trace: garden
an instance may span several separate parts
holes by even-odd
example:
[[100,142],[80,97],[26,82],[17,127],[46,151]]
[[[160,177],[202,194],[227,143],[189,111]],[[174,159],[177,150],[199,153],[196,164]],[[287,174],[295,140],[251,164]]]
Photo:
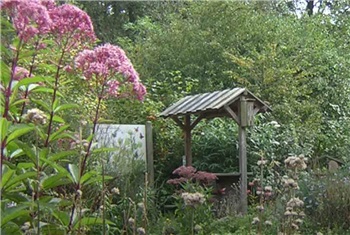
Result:
[[[0,235],[36,234],[53,235],[77,234],[166,235],[256,235],[295,235],[350,235],[350,48],[350,9],[348,0],[232,1],[106,1],[2,0],[1,5],[0,129],[1,156],[0,169]],[[231,117],[214,118],[209,115],[194,124],[190,134],[181,127],[187,117],[167,118],[159,114],[181,99],[236,88],[248,88],[271,112],[256,112],[254,119],[246,129],[247,183],[242,178],[240,127]],[[191,139],[192,163],[187,162],[188,147],[186,142],[189,134]],[[242,206],[242,191],[248,207]],[[120,138],[120,130],[125,127],[125,133]],[[230,107],[224,106],[235,117]]]

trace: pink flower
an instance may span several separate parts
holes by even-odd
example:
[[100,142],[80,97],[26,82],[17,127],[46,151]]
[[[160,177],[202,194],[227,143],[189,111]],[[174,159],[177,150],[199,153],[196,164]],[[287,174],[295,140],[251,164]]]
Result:
[[201,183],[208,184],[216,181],[214,180],[217,180],[217,176],[215,174],[207,172],[201,171],[197,171],[194,177],[194,179]]
[[142,84],[137,81],[134,82],[133,90],[136,95],[138,100],[142,101],[147,92],[146,91],[146,87]]
[[15,69],[14,74],[14,80],[18,81],[23,79],[24,78],[25,78],[29,77],[29,71],[26,69],[22,67],[17,66]]
[[64,4],[57,7],[50,7],[49,13],[53,23],[52,30],[53,35],[60,41],[64,39],[71,39],[69,48],[75,47],[81,43],[86,42],[95,42],[96,38],[91,20],[87,13],[83,11],[77,7],[69,4]]
[[109,95],[114,97],[118,97],[119,94],[118,91],[120,83],[118,81],[114,80],[111,80],[107,82],[108,87],[107,91]]
[[174,175],[178,175],[185,178],[189,179],[193,179],[192,178],[194,175],[196,171],[196,169],[194,167],[190,166],[181,166],[179,167],[172,172]]
[[[109,44],[105,44],[95,48],[94,50],[84,50],[78,54],[75,60],[75,67],[81,70],[84,76],[88,80],[95,78],[102,86],[107,81],[108,90],[107,91],[110,96],[114,97],[119,96],[118,90],[121,84],[131,84],[133,93],[139,100],[143,100],[146,93],[146,89],[139,79],[139,75],[134,68],[131,62],[127,57],[124,51],[120,47],[113,45]],[[119,81],[115,80],[118,75],[122,75],[124,81]],[[113,78],[113,80],[108,81],[106,80]]]
[[1,4],[1,9],[8,13],[12,20],[15,29],[19,37],[22,41],[26,42],[36,36],[41,35],[47,34],[50,30],[52,21],[51,20],[46,7],[42,5],[40,1],[36,0],[27,1],[15,0],[4,0]]

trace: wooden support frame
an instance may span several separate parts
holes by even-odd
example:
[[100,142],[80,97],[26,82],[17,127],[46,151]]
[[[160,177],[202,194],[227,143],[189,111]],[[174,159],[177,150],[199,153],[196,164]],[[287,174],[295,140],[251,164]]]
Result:
[[192,159],[191,142],[192,141],[191,134],[191,120],[190,115],[186,115],[185,117],[184,124],[184,129],[185,145],[185,152],[186,162],[186,166],[191,166],[192,164]]
[[149,121],[147,121],[146,124],[146,152],[147,160],[146,158],[147,168],[147,177],[148,185],[152,187],[154,186],[154,153],[153,144],[152,123]]
[[231,116],[236,122],[239,126],[240,124],[240,120],[239,118],[233,110],[227,105],[224,106],[225,109]]
[[[186,166],[192,166],[191,137],[191,132],[202,119],[208,119],[220,117],[231,117],[239,126],[239,131],[238,135],[239,141],[239,157],[240,193],[240,199],[241,205],[240,212],[243,214],[247,213],[248,204],[247,197],[247,139],[247,127],[254,125],[254,116],[260,112],[272,111],[266,104],[245,88],[235,88],[231,90],[226,90],[219,92],[208,93],[184,97],[184,98],[162,112],[160,116],[165,118],[169,117],[173,119],[179,127],[183,130],[185,146]],[[198,117],[191,123],[191,115]]]

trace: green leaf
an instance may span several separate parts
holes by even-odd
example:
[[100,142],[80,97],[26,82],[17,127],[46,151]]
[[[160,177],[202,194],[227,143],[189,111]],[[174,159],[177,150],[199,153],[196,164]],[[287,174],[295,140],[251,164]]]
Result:
[[4,140],[7,134],[8,128],[10,124],[11,123],[4,118],[2,116],[0,119],[1,134],[1,138],[0,138],[2,142]]
[[72,182],[67,178],[67,174],[65,173],[58,173],[58,174],[47,177],[49,178],[44,179],[42,183],[43,189],[47,190],[48,189],[56,187],[62,185],[66,185]]
[[75,104],[64,104],[59,106],[53,111],[57,112],[68,109],[72,109],[79,108],[79,105]]
[[56,115],[54,115],[53,120],[55,122],[61,123],[65,123],[64,119],[63,119],[60,117]]
[[17,168],[20,169],[28,169],[36,166],[35,165],[35,164],[31,162],[25,163],[27,162],[20,162],[19,164],[18,162]]
[[116,151],[119,149],[115,148],[109,148],[105,147],[103,148],[96,148],[92,150],[92,153],[96,154],[97,153],[103,153]]
[[17,207],[13,207],[3,211],[2,212],[1,227],[2,227],[7,223],[10,221],[22,216],[28,217],[29,219],[29,215],[30,211],[25,209],[29,208],[28,207],[28,205],[23,205],[23,204]]
[[[3,198],[5,198],[10,201],[13,201],[17,203],[26,202],[32,199],[30,198],[32,197],[25,197],[28,195],[24,195],[26,194],[16,192],[16,190],[12,190],[11,192],[4,192],[2,195]],[[22,192],[27,189],[24,186],[22,191],[21,189]]]
[[13,140],[20,137],[21,136],[25,134],[34,130],[36,128],[33,126],[28,126],[26,127],[18,127],[20,128],[15,130],[8,136],[7,141],[7,143],[9,143]]
[[70,220],[69,214],[68,214],[65,212],[56,210],[56,212],[55,210],[52,214],[56,219],[60,221],[62,225],[67,226],[69,225],[69,218]]
[[20,228],[16,223],[9,221],[11,222],[9,222],[4,226],[0,228],[0,234],[5,234],[3,235],[7,234],[16,235],[20,235],[24,234],[22,233]]
[[17,149],[16,151],[12,152],[9,158],[11,159],[19,156],[22,156],[24,153],[22,149]]
[[50,108],[48,104],[41,100],[39,100],[31,98],[31,101],[35,103],[36,104],[37,104],[42,107],[44,111],[50,112]]
[[4,170],[3,168],[2,178],[0,184],[1,182],[0,187],[0,189],[3,190],[3,189],[15,173],[15,170],[13,170],[9,168],[5,165],[3,166]]
[[69,156],[73,156],[78,155],[78,152],[76,151],[71,150],[69,151],[63,151],[49,155],[48,159],[51,161],[55,161],[60,160],[65,157]]
[[[45,87],[43,87],[40,86],[35,88],[31,91],[34,92],[40,92],[53,94],[54,93],[54,89]],[[61,97],[65,97],[58,91],[56,91],[56,94]]]
[[41,159],[46,158],[49,152],[49,148],[45,147],[47,148],[42,148],[39,153],[40,160]]
[[3,190],[10,190],[11,188],[12,187],[24,180],[27,179],[33,178],[38,174],[35,172],[27,172],[19,175],[17,175],[10,180],[8,181],[6,185],[5,184]]
[[[74,229],[76,229],[80,226],[96,225],[100,225],[103,224],[103,220],[102,218],[94,217],[87,217],[83,218],[79,221],[76,222],[74,226]],[[113,225],[113,223],[111,221],[107,220],[105,220],[105,224]]]
[[37,76],[39,77],[33,77],[25,78],[19,81],[16,85],[17,87],[24,86],[35,83],[44,82],[50,80],[52,80],[50,81],[55,80],[49,77],[41,77]]
[[2,84],[8,84],[10,80],[11,74],[11,72],[8,66],[2,58],[0,63],[1,69],[1,80]]
[[79,180],[79,171],[78,167],[74,164],[69,164],[68,167],[70,173],[73,179],[74,183],[78,184]]
[[41,158],[40,160],[44,162],[50,166],[55,170],[60,173],[64,173],[67,177],[71,179],[72,183],[73,182],[73,178],[72,180],[71,177],[67,170],[63,167],[57,164],[56,163],[45,158]]
[[49,140],[50,142],[55,140],[61,138],[61,135],[60,134],[67,129],[69,129],[67,128],[71,125],[68,124],[63,126],[62,126],[50,136]]
[[62,235],[66,235],[67,233],[66,234],[66,229],[63,227],[56,224],[46,224],[41,227],[41,233],[44,234]]
[[85,182],[93,177],[98,175],[98,172],[94,171],[89,171],[87,172],[81,177],[80,182],[83,186]]
[[29,147],[27,143],[22,143],[24,142],[17,141],[17,145],[21,148],[26,155],[26,156],[30,158],[35,165],[37,161],[35,152],[34,151],[31,147]]

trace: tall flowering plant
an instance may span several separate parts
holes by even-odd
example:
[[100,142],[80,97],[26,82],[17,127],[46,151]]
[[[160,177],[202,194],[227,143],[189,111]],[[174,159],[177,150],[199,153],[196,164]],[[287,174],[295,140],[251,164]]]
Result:
[[203,171],[197,171],[193,166],[181,166],[173,171],[173,174],[178,178],[170,179],[166,182],[176,186],[178,190],[174,196],[177,200],[176,218],[181,226],[181,233],[188,234],[202,233],[204,231],[202,226],[208,226],[208,222],[212,219],[213,215],[211,209],[211,205],[209,201],[211,198],[212,191],[211,187],[218,177],[215,174]]
[[[81,159],[79,169],[79,179],[83,177],[86,169],[87,161],[92,152],[93,137],[95,133],[99,118],[101,104],[106,98],[136,97],[142,101],[146,93],[146,89],[140,81],[138,74],[122,49],[117,46],[109,44],[98,46],[92,50],[86,49],[79,53],[75,59],[75,68],[82,71],[82,73],[91,93],[97,98],[97,103],[95,109],[95,113],[93,120],[92,134],[88,139],[88,144]],[[69,230],[72,230],[73,221],[77,208],[73,205],[71,212],[69,226]],[[77,192],[81,191],[82,182],[78,180],[75,185]],[[76,194],[75,201],[79,200],[79,194]]]
[[[54,230],[58,234],[72,233],[77,234],[82,233],[83,229],[92,224],[106,224],[106,220],[83,215],[84,197],[82,186],[101,179],[99,172],[86,170],[87,159],[91,154],[92,139],[99,116],[100,104],[104,99],[126,97],[143,99],[146,91],[125,52],[118,47],[108,44],[97,47],[93,50],[88,50],[95,43],[96,38],[90,18],[84,11],[70,4],[57,5],[53,0],[5,0],[0,3],[2,14],[1,81],[0,85],[1,107],[0,130],[1,158],[0,200],[3,206],[1,213],[1,232],[8,234],[24,233],[47,234]],[[75,70],[82,73],[90,89],[86,92],[98,98],[95,115],[92,121],[94,124],[92,134],[86,141],[82,139],[81,130],[78,139],[73,135],[74,129],[62,116],[67,110],[77,109],[79,105],[67,103],[64,87],[68,84],[73,87],[76,81],[67,79],[67,71]],[[73,149],[64,149],[60,147],[64,140],[78,143]],[[79,165],[75,164],[78,155]],[[102,177],[105,181],[109,177]]]

